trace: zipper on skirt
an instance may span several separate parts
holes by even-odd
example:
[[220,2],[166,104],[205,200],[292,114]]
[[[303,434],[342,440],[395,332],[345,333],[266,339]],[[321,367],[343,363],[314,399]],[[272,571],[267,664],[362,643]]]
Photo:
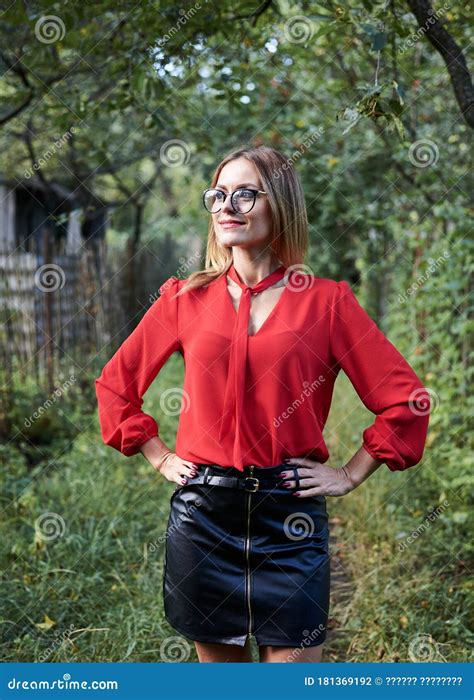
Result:
[[[250,565],[249,561],[250,545],[250,505],[252,492],[248,492],[246,500],[246,539],[245,543],[246,559],[246,592],[248,616],[248,626],[247,633],[249,636],[252,632],[252,612],[250,596],[251,598],[251,588]],[[254,465],[249,466],[251,478],[253,475]]]

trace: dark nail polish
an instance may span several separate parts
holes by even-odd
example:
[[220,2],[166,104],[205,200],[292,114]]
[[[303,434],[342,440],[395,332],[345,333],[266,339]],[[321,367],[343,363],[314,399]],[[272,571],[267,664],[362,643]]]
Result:
[[294,494],[292,495],[299,496],[300,496],[300,492],[294,492]]

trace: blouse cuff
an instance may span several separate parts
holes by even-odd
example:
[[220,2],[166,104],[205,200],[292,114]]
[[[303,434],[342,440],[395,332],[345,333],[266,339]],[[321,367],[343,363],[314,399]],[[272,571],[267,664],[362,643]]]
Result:
[[363,431],[363,447],[373,458],[381,461],[386,464],[391,471],[401,471],[416,463],[416,461],[410,462],[406,459],[394,448],[393,444],[389,443],[372,425]]
[[140,447],[151,438],[158,436],[158,426],[155,420],[150,416],[146,414],[139,416],[133,415],[118,426],[117,431],[111,442],[117,444],[117,449],[126,456],[132,456],[140,452]]

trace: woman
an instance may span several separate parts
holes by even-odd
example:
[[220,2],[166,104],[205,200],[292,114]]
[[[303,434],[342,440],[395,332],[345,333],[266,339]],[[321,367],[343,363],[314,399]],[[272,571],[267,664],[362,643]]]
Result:
[[[155,469],[175,484],[167,529],[163,589],[165,613],[169,624],[195,643],[199,661],[251,661],[249,637],[254,634],[262,661],[320,661],[328,621],[330,572],[326,496],[342,496],[356,488],[384,462],[392,472],[406,469],[421,461],[427,433],[429,396],[412,368],[360,306],[348,283],[301,273],[308,243],[306,210],[300,181],[290,163],[276,150],[264,146],[233,151],[218,166],[202,200],[210,215],[205,271],[191,273],[185,281],[173,276],[160,288],[161,294],[96,379],[101,431],[105,443],[130,456],[141,451]],[[329,456],[322,434],[330,406],[334,383],[340,368],[348,375],[364,405],[376,415],[374,422],[363,431],[361,446],[345,465],[333,468],[324,464]],[[185,377],[175,453],[160,440],[156,420],[141,410],[143,394],[174,350],[182,353],[185,363]]]

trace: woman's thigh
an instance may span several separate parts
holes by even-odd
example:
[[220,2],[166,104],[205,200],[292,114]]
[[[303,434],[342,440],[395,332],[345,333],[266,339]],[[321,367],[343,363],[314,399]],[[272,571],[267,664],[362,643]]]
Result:
[[259,645],[259,656],[261,662],[320,662],[324,645],[324,643],[319,645],[301,649],[300,647],[280,647],[265,645]]
[[226,644],[194,642],[198,656],[199,662],[252,662],[250,646],[250,640],[248,640],[244,646]]

